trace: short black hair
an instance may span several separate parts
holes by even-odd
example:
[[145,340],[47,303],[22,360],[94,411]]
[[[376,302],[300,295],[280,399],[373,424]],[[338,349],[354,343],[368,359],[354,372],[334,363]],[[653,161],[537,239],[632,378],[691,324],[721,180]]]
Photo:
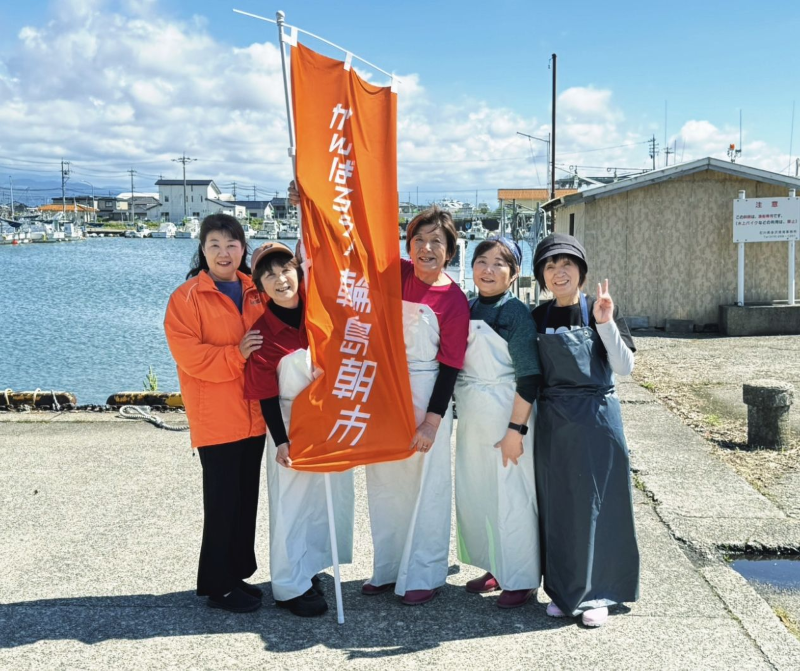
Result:
[[303,281],[303,271],[301,263],[296,256],[284,251],[277,251],[270,254],[266,254],[261,257],[253,269],[252,276],[257,288],[260,292],[266,293],[261,283],[261,278],[263,274],[277,266],[281,268],[288,264],[296,269],[299,281]]
[[506,243],[499,238],[490,238],[480,242],[475,249],[472,257],[471,266],[474,266],[478,257],[497,247],[503,260],[507,263],[511,271],[512,278],[520,273],[520,268],[516,258]]
[[191,268],[187,275],[187,279],[198,275],[202,271],[208,271],[209,267],[203,249],[207,236],[213,231],[222,231],[228,234],[232,238],[240,242],[244,252],[238,270],[246,275],[250,275],[250,269],[247,263],[248,247],[243,228],[240,222],[233,216],[221,213],[217,213],[206,216],[200,225],[199,244],[193,257]]
[[534,270],[535,278],[541,289],[547,289],[543,274],[546,264],[551,261],[555,263],[566,258],[576,264],[579,269],[579,287],[582,288],[585,282],[588,270],[584,261],[576,256],[566,253],[562,253],[547,257],[541,260]]

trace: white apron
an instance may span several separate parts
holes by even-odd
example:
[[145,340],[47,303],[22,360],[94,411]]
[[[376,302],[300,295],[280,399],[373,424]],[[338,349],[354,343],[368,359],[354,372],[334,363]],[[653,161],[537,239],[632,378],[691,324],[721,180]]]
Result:
[[[301,595],[311,588],[311,578],[320,571],[332,565],[330,541],[324,480],[324,474],[295,471],[279,465],[275,460],[277,448],[272,437],[267,435],[267,468],[270,530],[270,572],[273,595],[276,600],[285,601]],[[354,491],[352,471],[330,474],[340,563],[352,562],[354,512]],[[308,349],[300,349],[282,358],[278,366],[280,401],[284,421],[288,427],[293,399],[313,380]]]
[[[366,466],[366,477],[369,509],[374,551],[373,575],[369,582],[376,586],[396,582],[395,594],[402,596],[409,590],[435,589],[443,585],[447,577],[452,498],[451,461],[452,403],[442,420],[430,451],[426,454],[415,452],[409,459]],[[404,335],[416,425],[423,423],[438,371],[439,327],[436,315],[429,306],[403,301]]]
[[541,581],[538,533],[538,517],[533,458],[533,417],[528,421],[529,431],[523,438],[523,454],[515,466],[511,461],[503,468],[501,449],[493,447],[504,437],[510,419],[516,391],[515,374],[507,342],[482,320],[472,320],[464,366],[457,380],[455,392],[458,416],[455,472],[458,558],[462,562],[479,567],[493,574],[503,590],[536,589]]

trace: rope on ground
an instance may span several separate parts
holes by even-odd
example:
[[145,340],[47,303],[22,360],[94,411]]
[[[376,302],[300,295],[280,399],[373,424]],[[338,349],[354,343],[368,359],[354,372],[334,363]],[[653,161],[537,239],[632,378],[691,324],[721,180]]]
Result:
[[150,423],[159,428],[171,431],[187,431],[189,427],[182,427],[172,426],[165,423],[160,419],[150,414],[151,406],[141,406],[125,405],[120,407],[119,412],[119,416],[125,419],[142,420]]

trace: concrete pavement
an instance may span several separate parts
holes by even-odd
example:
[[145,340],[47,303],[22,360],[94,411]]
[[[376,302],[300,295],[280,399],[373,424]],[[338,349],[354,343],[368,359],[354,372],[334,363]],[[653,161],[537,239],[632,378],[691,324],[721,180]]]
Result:
[[[257,553],[262,565],[253,580],[265,587],[265,607],[253,614],[235,615],[209,610],[193,591],[202,520],[200,465],[188,446],[188,435],[103,415],[0,415],[0,648],[0,668],[210,669],[327,667],[402,668],[436,665],[448,668],[613,668],[617,669],[744,668],[800,668],[800,645],[780,623],[764,601],[715,555],[715,546],[745,538],[782,545],[797,541],[794,522],[753,490],[748,491],[715,465],[713,456],[643,389],[625,381],[620,386],[634,469],[638,470],[635,505],[642,560],[641,601],[616,610],[606,627],[589,631],[572,620],[553,620],[544,615],[545,594],[521,609],[502,611],[493,606],[496,596],[467,595],[462,585],[482,571],[458,564],[453,551],[448,584],[434,602],[418,608],[403,607],[392,594],[362,598],[359,584],[369,576],[372,557],[362,470],[357,472],[356,563],[342,567],[346,623],[338,626],[334,613],[332,577],[325,578],[331,611],[321,619],[303,620],[270,605],[266,492],[262,492]],[[713,497],[733,495],[731,505]]]

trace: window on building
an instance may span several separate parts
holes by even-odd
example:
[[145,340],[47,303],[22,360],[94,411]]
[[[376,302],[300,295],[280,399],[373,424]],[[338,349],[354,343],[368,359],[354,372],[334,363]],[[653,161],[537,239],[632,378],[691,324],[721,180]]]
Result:
[[193,212],[193,214],[192,216],[199,218],[200,216],[200,212]]
[[105,201],[104,207],[109,208],[113,208],[114,206],[114,201]]
[[203,202],[203,196],[201,195],[198,197],[200,198],[200,202]]
[[572,213],[569,216],[569,234],[574,237],[575,229],[575,215],[576,214]]
[[169,196],[167,195],[165,195],[164,203],[169,202]]
[[193,198],[193,194],[191,197],[191,198],[192,203],[194,199]]

